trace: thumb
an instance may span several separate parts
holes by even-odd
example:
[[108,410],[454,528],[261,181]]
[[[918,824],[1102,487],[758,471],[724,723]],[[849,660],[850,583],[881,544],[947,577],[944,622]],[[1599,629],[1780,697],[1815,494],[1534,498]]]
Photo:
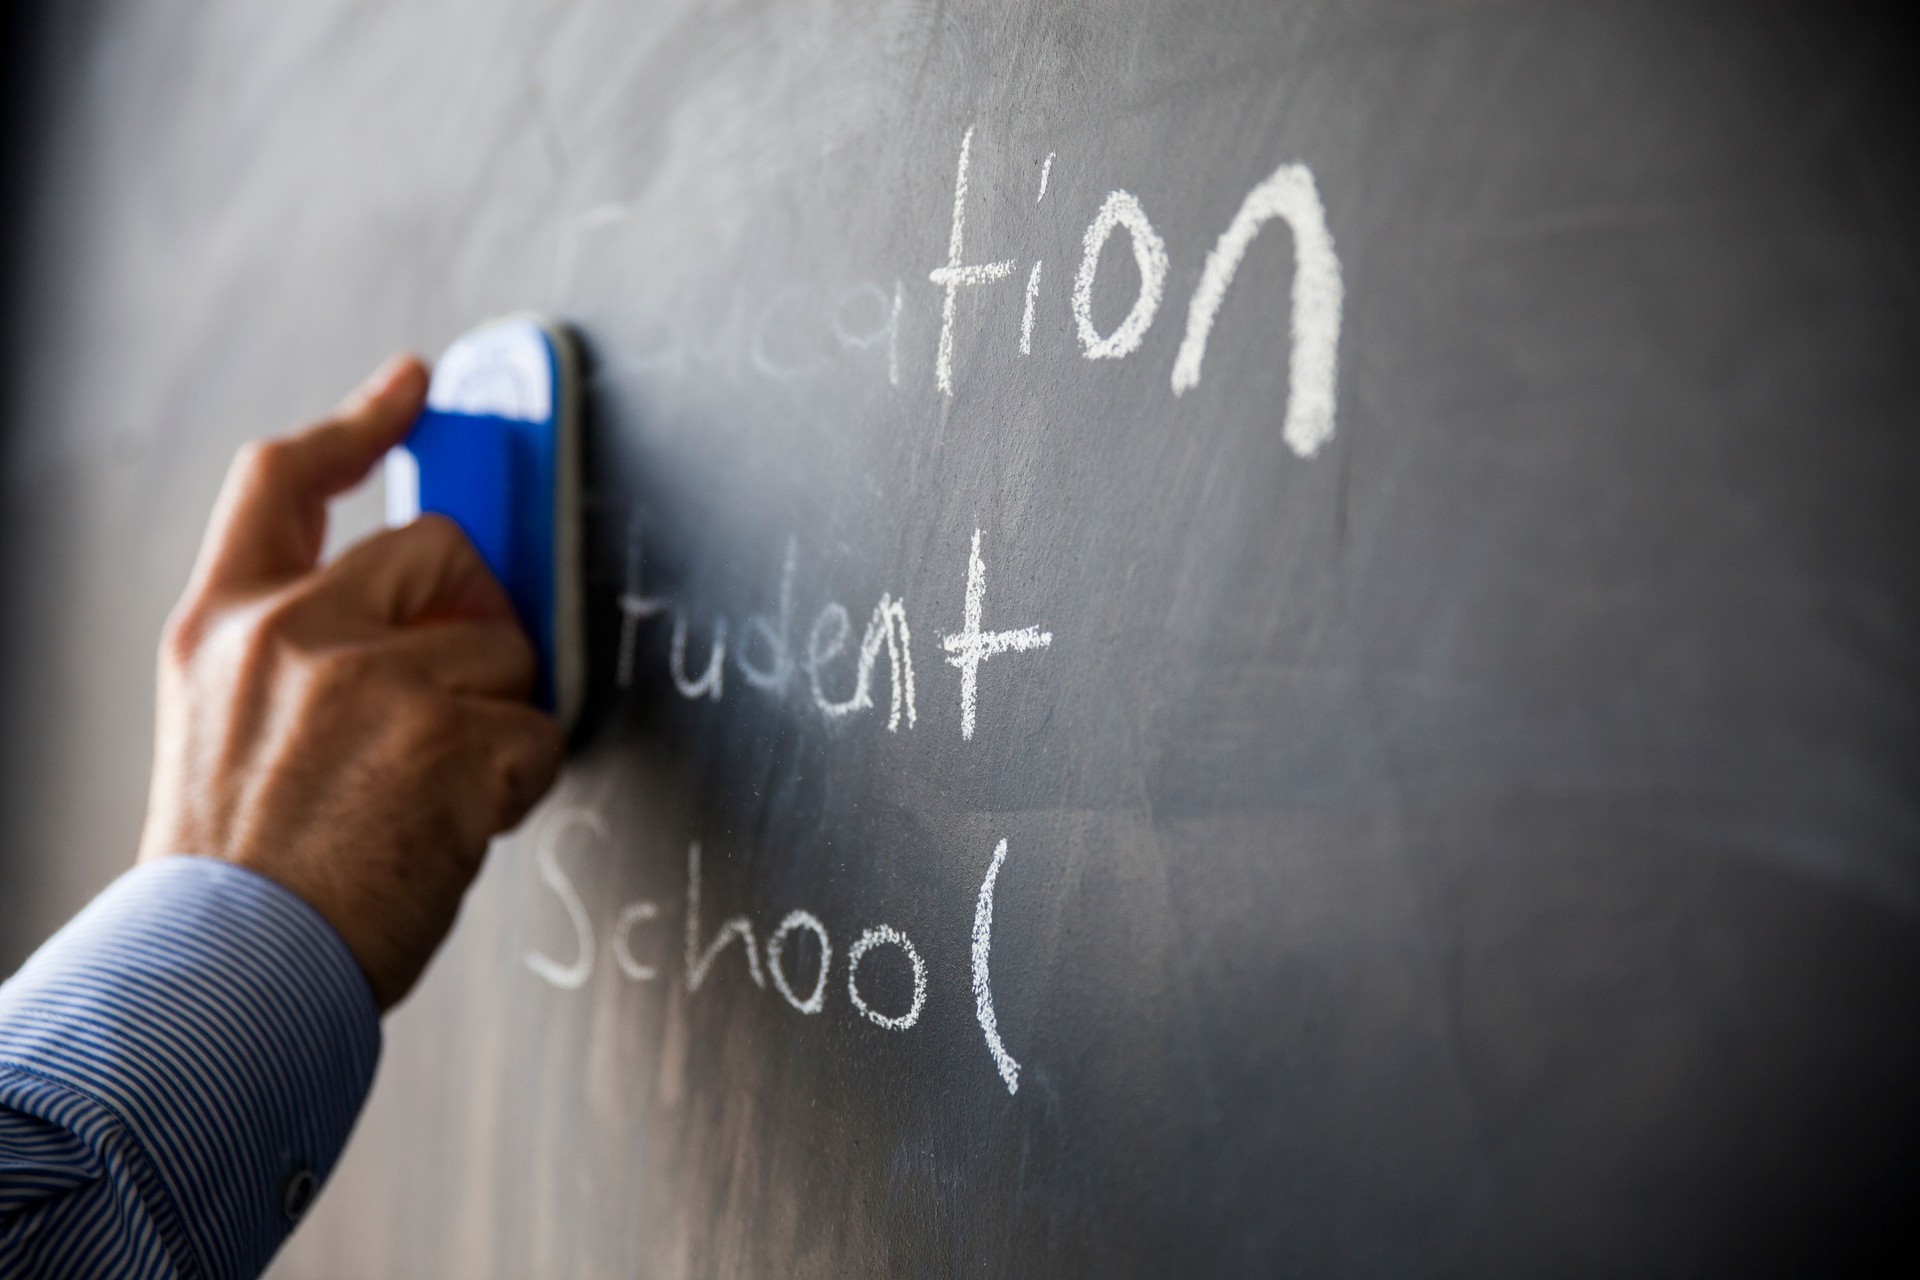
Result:
[[424,404],[428,378],[427,366],[416,356],[398,355],[388,360],[328,418],[306,430],[245,446],[233,462],[212,516],[195,571],[196,585],[218,589],[273,583],[310,571],[316,564],[325,537],[327,500],[362,480],[382,455],[405,437]]

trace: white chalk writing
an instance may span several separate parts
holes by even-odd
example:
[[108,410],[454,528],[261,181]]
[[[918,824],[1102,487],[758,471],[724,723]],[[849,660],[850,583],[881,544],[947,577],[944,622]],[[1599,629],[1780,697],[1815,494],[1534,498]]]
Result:
[[996,846],[978,896],[973,924],[971,956],[972,982],[976,1003],[976,1017],[985,1038],[989,1053],[1010,1094],[1017,1093],[1019,1066],[1007,1051],[999,1034],[992,994],[989,967],[994,908],[995,884],[1008,852],[1008,842],[1003,838]]
[[936,356],[936,382],[942,393],[953,394],[952,372],[957,298],[960,287],[985,285],[1011,275],[1015,262],[1009,260],[967,265],[964,261],[964,228],[973,128],[963,134],[956,177],[947,263],[929,272],[929,279],[944,290],[941,331]]
[[1034,626],[994,632],[982,631],[985,587],[985,565],[981,555],[981,531],[977,528],[973,534],[969,558],[961,631],[944,637],[941,645],[949,652],[948,662],[961,670],[961,734],[964,741],[973,738],[977,716],[978,667],[989,658],[1003,652],[1027,651],[1051,646],[1053,635]]
[[[1136,197],[1122,189],[1110,193],[1085,233],[1082,258],[1073,293],[1073,309],[1082,350],[1087,359],[1120,359],[1138,349],[1160,306],[1169,265],[1165,244],[1151,224]],[[1140,279],[1136,297],[1125,317],[1110,335],[1100,336],[1092,317],[1092,294],[1102,248],[1116,227],[1128,230]]]
[[[890,926],[884,924],[871,927],[864,931],[849,950],[847,987],[850,1000],[861,1013],[876,1024],[890,1030],[904,1030],[912,1027],[918,1020],[926,998],[927,981],[925,964],[906,936]],[[892,945],[903,953],[911,966],[913,989],[909,1006],[902,1014],[889,1016],[869,1006],[861,994],[858,984],[859,967],[863,959],[872,949],[884,945]]]
[[1197,386],[1213,322],[1249,245],[1263,224],[1276,216],[1286,221],[1293,232],[1296,262],[1293,285],[1288,409],[1282,436],[1298,456],[1309,457],[1333,435],[1337,378],[1337,353],[1344,294],[1340,268],[1315,181],[1304,165],[1286,163],[1250,192],[1235,217],[1209,254],[1190,304],[1186,332],[1175,360],[1171,380],[1175,396]]

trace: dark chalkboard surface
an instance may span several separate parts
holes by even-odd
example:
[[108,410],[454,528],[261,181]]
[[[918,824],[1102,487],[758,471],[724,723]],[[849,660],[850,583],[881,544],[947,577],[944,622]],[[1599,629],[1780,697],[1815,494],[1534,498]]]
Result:
[[383,1073],[350,1154],[277,1275],[528,1276],[1798,1274],[1914,1254],[1900,1221],[1920,1190],[1920,226],[1907,63],[1890,32],[1815,4],[307,4],[208,3],[99,6],[51,15],[22,268],[6,489],[9,954],[17,956],[131,854],[145,763],[150,645],[233,446],[317,410],[393,344],[436,348],[492,313],[539,306],[577,326],[591,362],[587,508],[593,692],[576,759],[554,797],[494,857],[446,954],[390,1028]]

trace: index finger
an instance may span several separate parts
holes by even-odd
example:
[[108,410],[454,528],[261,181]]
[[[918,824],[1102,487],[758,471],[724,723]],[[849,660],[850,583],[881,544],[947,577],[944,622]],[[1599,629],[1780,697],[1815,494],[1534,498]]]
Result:
[[234,460],[211,518],[194,574],[197,585],[227,587],[275,583],[313,570],[324,542],[327,500],[364,479],[374,463],[405,437],[424,404],[428,375],[425,363],[410,354],[390,358],[327,419],[300,432],[247,445]]

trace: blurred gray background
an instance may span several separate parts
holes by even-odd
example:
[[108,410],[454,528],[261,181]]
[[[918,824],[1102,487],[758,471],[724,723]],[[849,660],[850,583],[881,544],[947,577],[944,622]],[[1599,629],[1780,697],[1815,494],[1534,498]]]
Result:
[[[596,921],[645,892],[677,921],[687,834],[706,835],[719,894],[765,926],[805,901],[836,927],[890,917],[924,938],[936,985],[919,1039],[891,1039],[844,1013],[803,1020],[732,972],[690,1004],[677,980],[642,988],[605,963],[572,994],[531,978],[524,952],[563,954],[573,935],[519,839],[499,849],[445,958],[389,1027],[383,1077],[346,1161],[277,1276],[1036,1274],[1800,1274],[1911,1257],[1920,1056],[1920,381],[1920,203],[1906,49],[1878,19],[1802,4],[924,4],[88,3],[8,8],[0,40],[5,436],[0,449],[0,973],[128,863],[144,805],[154,641],[234,447],[317,414],[396,346],[434,353],[475,320],[533,305],[580,322],[593,345],[596,723],[548,812],[605,815],[616,856],[567,850]],[[926,724],[915,736],[829,732],[790,705],[691,707],[664,690],[659,633],[631,696],[607,688],[626,520],[647,512],[654,584],[737,620],[765,606],[781,536],[799,536],[808,592],[907,592],[916,610]],[[1089,366],[1054,313],[1030,364],[1015,362],[1010,311],[968,303],[960,396],[936,396],[929,375],[955,146],[976,123],[977,243],[1045,258],[1063,292],[1087,217],[1109,187],[1135,187],[1168,236],[1177,274],[1139,358]],[[1339,437],[1309,464],[1277,446],[1286,255],[1254,253],[1197,394],[1171,401],[1165,375],[1198,261],[1250,183],[1293,156],[1315,166],[1348,276]],[[898,386],[869,353],[818,379],[763,377],[739,351],[738,301],[810,307],[848,279],[907,288]],[[967,530],[988,526],[1006,625],[1041,617],[1079,651],[1054,667],[1005,665],[977,750],[952,741],[953,676],[933,647],[957,611]],[[1003,1024],[1031,1066],[1016,1106],[984,1061],[967,991],[966,927],[986,850],[1009,831]],[[377,521],[372,490],[341,504],[335,545]],[[1033,171],[1057,150],[1054,195],[1035,213]]]

